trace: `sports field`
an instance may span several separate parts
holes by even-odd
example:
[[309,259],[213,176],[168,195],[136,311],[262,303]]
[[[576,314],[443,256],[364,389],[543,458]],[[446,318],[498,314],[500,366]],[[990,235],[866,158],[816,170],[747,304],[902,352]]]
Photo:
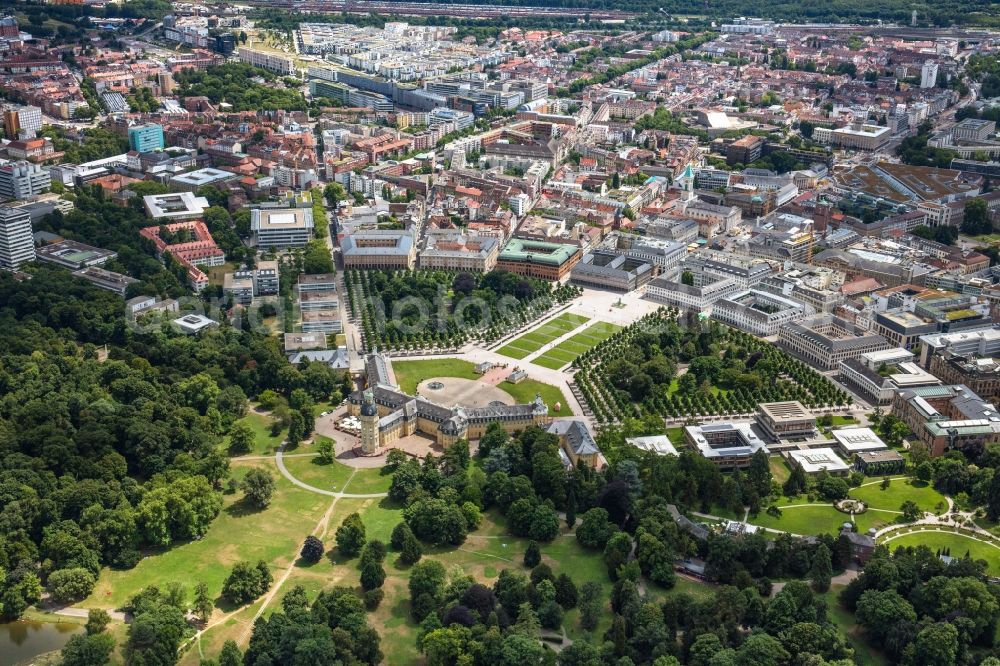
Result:
[[606,322],[598,322],[566,340],[531,361],[537,365],[552,369],[559,369],[569,364],[579,356],[605,340],[622,328]]
[[498,349],[497,353],[516,359],[522,359],[546,345],[589,321],[589,317],[568,313],[562,314],[531,331],[515,339],[506,345]]

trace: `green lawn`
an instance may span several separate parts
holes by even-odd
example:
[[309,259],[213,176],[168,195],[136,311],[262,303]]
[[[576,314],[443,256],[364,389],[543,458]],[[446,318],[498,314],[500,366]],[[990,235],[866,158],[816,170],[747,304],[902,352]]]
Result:
[[[755,518],[749,519],[753,524],[772,529],[780,530],[804,536],[809,536],[824,533],[837,534],[843,523],[849,521],[849,516],[838,511],[831,506],[815,505],[817,506],[802,506],[782,509],[782,515],[778,518],[769,515],[762,510]],[[806,502],[804,497],[801,502]]]
[[[345,485],[355,469],[336,462],[329,464],[319,464],[316,457],[295,457],[285,456],[283,460],[288,471],[296,478],[305,483],[324,490],[337,491],[346,491]],[[352,480],[352,488],[354,484]]]
[[403,392],[414,395],[420,382],[433,377],[454,377],[475,380],[479,378],[474,369],[474,364],[465,360],[450,358],[442,358],[438,359],[414,360],[392,360],[392,367],[398,384]]
[[522,335],[497,350],[497,353],[517,359],[521,359],[531,354],[550,342],[559,338],[590,320],[588,317],[569,313],[564,313],[529,332]]
[[883,490],[879,482],[852,489],[849,494],[855,498],[866,502],[870,508],[894,511],[900,511],[900,507],[904,501],[912,500],[924,511],[933,511],[939,513],[946,507],[947,503],[944,496],[927,483],[914,479],[898,480],[891,480],[889,487]]
[[[925,483],[914,479],[891,480],[890,487],[883,491],[879,482],[850,490],[850,496],[867,502],[869,511],[855,515],[856,530],[861,533],[873,528],[880,528],[893,523],[899,518],[899,507],[905,500],[914,500],[923,510],[934,511],[939,503],[945,503],[944,496]],[[776,506],[801,505],[782,509],[782,516],[778,518],[768,515],[762,511],[758,516],[751,518],[749,522],[765,527],[803,535],[813,535],[821,533],[837,534],[844,522],[850,521],[850,516],[837,510],[820,498],[811,503],[805,495],[794,498],[780,497],[773,500]],[[772,475],[778,480],[777,465],[784,465],[784,461],[771,458]],[[786,466],[784,474],[788,474]]]
[[[679,386],[678,379],[675,377],[671,382],[667,390],[667,395],[672,395],[679,391]],[[710,388],[710,392],[714,395],[726,394],[730,392],[728,389],[723,389],[711,384]]]
[[[392,366],[398,383],[403,391],[412,395],[420,382],[433,377],[455,377],[475,380],[480,378],[475,372],[473,363],[460,359],[444,358],[438,359],[403,361],[393,361]],[[550,408],[550,415],[573,415],[560,388],[531,379],[527,379],[517,384],[513,384],[503,381],[497,387],[509,393],[517,403],[527,403],[533,401],[539,392],[545,402]],[[563,408],[557,412],[552,409],[557,401]]]
[[987,244],[1000,243],[1000,234],[994,234],[985,234],[977,236],[971,237],[976,241]]
[[672,444],[678,449],[687,445],[687,441],[683,427],[679,426],[677,427],[667,428],[665,433]]
[[599,321],[573,336],[536,358],[532,362],[550,369],[559,369],[568,364],[587,351],[602,342],[621,329],[621,327],[608,323]]
[[772,477],[773,480],[779,484],[784,484],[789,477],[791,472],[785,459],[779,455],[773,455],[769,457],[769,466]]
[[995,536],[1000,537],[1000,522],[991,521],[987,516],[974,519],[977,526],[988,531]]
[[834,427],[850,425],[856,424],[857,420],[855,417],[847,415],[832,415],[832,421],[831,426]]
[[[540,394],[543,400],[549,407],[549,416],[571,416],[573,413],[563,393],[560,388],[532,379],[526,379],[516,384],[505,381],[501,382],[497,387],[508,393],[519,403],[528,403],[535,399],[536,394]],[[553,408],[557,402],[562,406],[558,412]]]
[[1000,547],[974,539],[959,533],[939,531],[921,530],[883,541],[892,549],[904,546],[914,546],[925,545],[934,552],[950,548],[952,557],[964,557],[967,551],[973,559],[982,559],[987,561],[991,573],[995,575],[1000,574]]
[[[239,420],[250,425],[255,435],[255,443],[252,450],[248,455],[267,455],[275,453],[285,436],[286,430],[282,430],[278,436],[271,436],[271,429],[272,418],[251,410],[247,415]],[[228,451],[229,440],[228,436],[223,439],[223,448]]]
[[313,529],[332,499],[300,489],[278,474],[271,460],[233,463],[233,477],[240,478],[254,465],[273,471],[277,488],[268,509],[259,511],[247,508],[243,502],[241,492],[225,496],[223,509],[202,539],[176,545],[161,551],[150,552],[131,570],[103,569],[92,595],[79,604],[84,607],[118,607],[142,588],[152,585],[164,586],[169,582],[180,581],[192,589],[196,583],[205,581],[213,598],[220,594],[222,585],[233,563],[239,560],[266,560],[274,570],[290,566],[294,560],[292,556],[298,543]]

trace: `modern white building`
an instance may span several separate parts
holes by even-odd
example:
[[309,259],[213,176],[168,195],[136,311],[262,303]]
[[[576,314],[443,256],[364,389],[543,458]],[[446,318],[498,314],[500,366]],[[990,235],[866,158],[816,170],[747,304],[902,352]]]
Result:
[[752,457],[759,449],[769,454],[767,446],[748,423],[720,423],[689,426],[684,427],[687,440],[702,456],[724,469],[747,468]]
[[722,24],[720,28],[722,33],[739,34],[755,34],[762,35],[773,34],[776,25],[773,21],[752,17],[739,17],[734,19],[732,23]]
[[196,335],[208,329],[218,326],[218,322],[202,315],[194,314],[188,314],[180,318],[173,320],[173,323],[180,328],[180,330],[189,335]]
[[206,197],[197,197],[192,192],[184,192],[150,195],[143,196],[143,204],[147,214],[151,219],[171,222],[201,218],[206,210],[210,205]]
[[852,125],[834,129],[817,127],[814,132],[813,137],[816,141],[849,149],[872,151],[880,149],[890,141],[892,136],[891,129],[887,127],[856,122]]
[[921,82],[920,86],[922,89],[926,89],[935,87],[939,68],[938,64],[932,61],[926,61],[921,68]]
[[837,455],[832,448],[817,448],[806,450],[794,450],[786,453],[789,462],[799,466],[807,474],[817,474],[824,471],[832,475],[847,475],[851,469],[850,465]]
[[658,455],[667,455],[678,456],[679,454],[674,445],[666,435],[655,435],[653,436],[646,436],[627,438],[626,443],[636,447],[638,449],[654,453]]
[[314,222],[311,208],[299,207],[297,208],[255,208],[251,210],[251,227],[252,241],[257,247],[266,248],[273,248],[304,247],[312,237]]
[[914,362],[914,354],[900,347],[883,350],[870,352],[841,361],[839,366],[841,378],[864,399],[871,403],[884,405],[890,403],[897,390],[922,386],[941,385],[941,381]]
[[17,270],[24,264],[35,260],[35,250],[33,240],[33,230],[29,214],[23,210],[7,207],[0,207],[0,269],[11,271]]
[[51,184],[49,172],[38,165],[25,161],[17,161],[0,165],[0,197],[18,200],[41,194],[48,190]]
[[880,451],[888,448],[884,442],[878,437],[871,428],[863,427],[852,427],[832,430],[831,434],[835,440],[837,449],[844,457],[851,459],[854,455],[866,452]]
[[1000,356],[1000,328],[995,327],[981,329],[928,335],[920,337],[921,354],[920,359],[920,365],[925,368],[929,367],[930,359],[936,354],[946,351],[962,356],[970,356],[979,358]]

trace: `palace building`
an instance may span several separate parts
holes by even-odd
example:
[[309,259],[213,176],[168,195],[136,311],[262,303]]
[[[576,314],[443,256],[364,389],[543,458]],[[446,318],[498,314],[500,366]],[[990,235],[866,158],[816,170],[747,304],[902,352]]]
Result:
[[365,361],[367,388],[363,391],[355,391],[349,398],[351,414],[359,417],[361,424],[361,446],[363,455],[379,454],[398,439],[418,433],[433,437],[440,446],[448,445],[459,439],[471,440],[480,438],[491,423],[499,423],[509,434],[534,425],[543,427],[549,423],[548,407],[538,395],[532,403],[511,405],[493,403],[482,407],[445,407],[420,396],[414,397],[404,392],[395,384],[389,359],[379,354],[370,354]]

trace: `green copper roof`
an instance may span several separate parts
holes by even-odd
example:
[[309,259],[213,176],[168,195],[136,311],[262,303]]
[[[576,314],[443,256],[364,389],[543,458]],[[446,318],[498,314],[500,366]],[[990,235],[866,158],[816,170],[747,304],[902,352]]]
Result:
[[580,251],[576,246],[557,243],[525,240],[514,238],[509,241],[499,256],[499,261],[510,261],[532,263],[559,267],[569,260]]

